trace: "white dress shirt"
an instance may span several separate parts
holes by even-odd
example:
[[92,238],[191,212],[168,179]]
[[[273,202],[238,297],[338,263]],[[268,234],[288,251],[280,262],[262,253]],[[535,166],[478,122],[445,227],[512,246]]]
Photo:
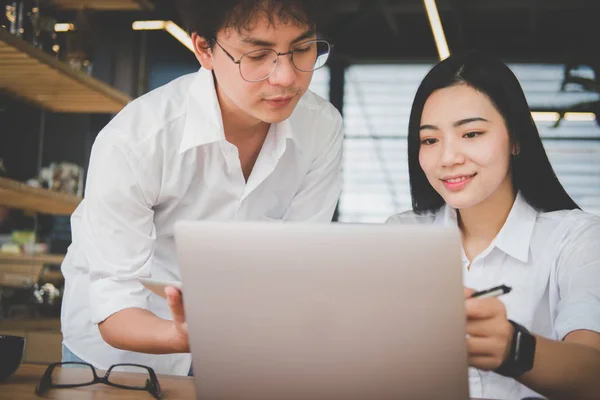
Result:
[[61,319],[64,344],[77,356],[99,368],[105,369],[116,363],[136,363],[153,367],[157,373],[187,375],[191,362],[190,354],[151,355],[118,350],[104,342],[96,325],[118,311],[133,307],[147,309],[166,320],[171,318],[166,301],[143,287],[136,278],[151,276],[158,279],[179,280],[180,276],[173,240],[173,225],[178,220],[294,220],[326,222],[331,220],[341,190],[342,122],[340,114],[331,104],[310,91],[305,92],[289,119],[271,126],[248,181],[244,179],[237,148],[225,139],[221,114],[211,72],[203,69],[196,73],[182,77],[131,102],[98,135],[92,150],[84,199],[71,217],[72,241],[62,266],[66,281]]
[[[583,329],[600,332],[600,218],[577,210],[565,210],[546,213],[537,212],[518,194],[506,222],[489,247],[476,257],[468,270],[469,261],[463,250],[462,257],[464,285],[480,291],[503,283],[514,288],[510,293],[499,298],[505,304],[508,318],[524,326],[533,333],[554,340],[561,340],[572,331]],[[515,380],[490,372],[469,368],[469,375],[471,396],[478,398],[503,399],[519,399],[529,396],[541,396]],[[441,224],[458,227],[456,210],[446,205],[435,213],[418,215],[411,211],[392,216],[387,223]]]

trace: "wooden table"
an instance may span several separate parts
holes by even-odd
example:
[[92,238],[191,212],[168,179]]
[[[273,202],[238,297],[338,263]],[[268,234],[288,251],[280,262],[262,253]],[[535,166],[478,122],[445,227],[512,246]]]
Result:
[[[140,391],[118,389],[104,384],[98,384],[79,388],[65,389],[50,389],[43,398],[50,399],[68,400],[113,399],[127,400],[134,399],[154,399],[149,393]],[[14,399],[39,400],[35,393],[35,388],[46,369],[47,365],[23,364],[18,371],[6,380],[0,383],[0,399]],[[195,391],[193,378],[180,376],[158,375],[164,399],[195,399]],[[58,368],[52,373],[56,383],[60,383],[60,379],[68,379],[72,382],[76,377],[86,373],[80,369],[68,368]],[[120,372],[114,372],[110,375],[117,374],[124,378],[131,374]],[[471,399],[475,400],[485,400],[483,399]]]
[[[122,400],[137,399],[142,399],[154,400],[149,393],[141,391],[119,389],[103,384],[98,384],[84,387],[67,389],[50,389],[43,398],[50,399],[70,400],[97,399],[118,399]],[[16,399],[37,400],[42,399],[35,394],[35,388],[46,369],[47,365],[23,364],[16,373],[0,384],[0,400]],[[180,376],[159,375],[158,378],[163,395],[163,399],[195,399],[195,392],[193,378]],[[79,375],[88,376],[84,370],[72,368],[57,368],[53,373],[53,379],[57,384],[62,379],[68,379],[72,382]],[[118,374],[124,377],[131,374],[120,372],[114,372],[110,375]],[[99,370],[98,375],[103,375]]]

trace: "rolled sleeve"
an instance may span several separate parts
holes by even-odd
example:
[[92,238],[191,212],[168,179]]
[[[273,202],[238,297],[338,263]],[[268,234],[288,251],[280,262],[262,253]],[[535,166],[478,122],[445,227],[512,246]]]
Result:
[[82,239],[81,246],[89,265],[91,318],[92,322],[96,324],[103,321],[111,315],[126,308],[147,308],[149,293],[137,279],[142,276],[149,276],[156,235],[153,219],[154,212],[143,190],[137,172],[142,168],[134,156],[113,132],[103,132],[97,139],[92,150],[85,195],[86,206],[82,218]]
[[577,222],[578,228],[568,234],[568,241],[562,251],[558,261],[558,279],[560,298],[557,308],[557,313],[555,323],[556,336],[561,340],[571,332],[578,330],[588,330],[600,333],[600,218],[593,216],[589,217]]
[[343,134],[343,122],[340,114],[335,109],[335,122],[332,129],[327,134],[327,140],[312,165],[300,188],[286,211],[283,219],[288,220],[322,222],[331,222],[338,201],[340,197],[342,186],[342,180]]

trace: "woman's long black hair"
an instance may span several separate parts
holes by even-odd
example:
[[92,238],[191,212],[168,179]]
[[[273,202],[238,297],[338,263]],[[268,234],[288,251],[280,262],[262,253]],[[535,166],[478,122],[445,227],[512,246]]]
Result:
[[537,210],[545,212],[558,210],[579,208],[560,183],[549,161],[519,81],[510,69],[500,59],[478,52],[473,51],[462,55],[453,55],[433,67],[423,80],[417,92],[413,103],[409,122],[408,137],[408,157],[412,204],[413,210],[417,213],[436,210],[444,205],[444,200],[429,183],[419,163],[420,137],[420,126],[423,109],[427,100],[434,91],[463,83],[486,95],[503,117],[509,132],[511,144],[518,150],[518,155],[512,157],[511,163],[512,173],[512,183],[515,191],[520,191],[527,203]]

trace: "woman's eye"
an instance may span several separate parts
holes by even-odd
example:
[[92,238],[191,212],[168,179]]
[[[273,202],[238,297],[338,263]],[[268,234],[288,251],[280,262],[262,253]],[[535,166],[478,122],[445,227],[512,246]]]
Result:
[[482,132],[469,132],[465,134],[464,133],[463,137],[468,138],[474,138],[482,134]]
[[425,138],[427,139],[423,139],[421,142],[422,145],[431,145],[437,142],[437,139],[431,138]]

